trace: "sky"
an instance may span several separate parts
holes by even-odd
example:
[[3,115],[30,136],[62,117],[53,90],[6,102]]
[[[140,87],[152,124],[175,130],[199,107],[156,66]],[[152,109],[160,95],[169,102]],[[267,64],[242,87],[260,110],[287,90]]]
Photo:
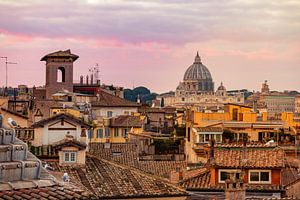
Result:
[[[14,86],[25,84],[29,86],[45,85],[45,62],[39,60],[46,54],[60,50],[71,49],[72,53],[79,55],[79,59],[74,63],[74,82],[78,81],[80,75],[87,75],[90,68],[99,63],[101,82],[130,88],[142,85],[158,93],[174,90],[182,79],[185,71],[193,62],[198,50],[203,63],[210,71],[216,86],[222,81],[227,89],[240,89],[259,90],[264,80],[268,80],[271,90],[300,90],[300,0],[164,0],[142,1],[136,0],[17,0],[0,0],[0,56],[8,56],[8,61],[19,63],[15,65],[8,65],[8,84]],[[0,86],[5,86],[5,60],[0,58]]]

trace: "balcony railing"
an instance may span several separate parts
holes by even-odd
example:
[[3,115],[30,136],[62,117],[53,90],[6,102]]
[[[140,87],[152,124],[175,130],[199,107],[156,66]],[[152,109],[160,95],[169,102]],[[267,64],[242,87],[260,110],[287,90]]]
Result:
[[34,140],[34,129],[32,128],[15,128],[16,137],[25,142],[30,142]]

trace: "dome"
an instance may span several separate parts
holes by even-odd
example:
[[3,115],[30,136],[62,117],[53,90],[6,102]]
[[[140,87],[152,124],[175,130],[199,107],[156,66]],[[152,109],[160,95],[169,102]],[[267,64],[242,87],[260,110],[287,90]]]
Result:
[[226,89],[223,85],[223,82],[221,82],[221,84],[218,88],[217,90],[220,91],[226,91]]
[[207,67],[202,64],[201,59],[198,53],[198,51],[194,62],[188,69],[187,69],[184,75],[184,80],[212,80],[211,74]]

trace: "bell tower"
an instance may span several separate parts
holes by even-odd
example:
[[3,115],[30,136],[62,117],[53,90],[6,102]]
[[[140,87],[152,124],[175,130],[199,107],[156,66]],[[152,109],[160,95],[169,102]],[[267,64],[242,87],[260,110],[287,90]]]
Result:
[[59,91],[66,90],[70,92],[73,92],[73,62],[77,60],[79,56],[72,54],[70,50],[65,50],[67,51],[59,51],[45,55],[41,60],[42,61],[46,61],[46,83],[45,87],[46,91],[46,99],[51,99],[52,95],[58,92]]

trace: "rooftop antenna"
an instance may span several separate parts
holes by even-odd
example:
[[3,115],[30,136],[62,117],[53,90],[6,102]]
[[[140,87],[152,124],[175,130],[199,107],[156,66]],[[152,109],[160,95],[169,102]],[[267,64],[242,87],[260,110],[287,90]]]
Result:
[[95,80],[97,84],[100,79],[99,73],[100,75],[99,64],[97,63],[96,62],[95,66],[90,68],[89,71],[91,74],[95,79]]
[[5,63],[6,75],[6,88],[8,88],[8,69],[7,65],[10,64],[18,64],[15,62],[10,62],[8,61],[8,57],[6,56],[0,56],[0,58],[4,58],[5,59]]

